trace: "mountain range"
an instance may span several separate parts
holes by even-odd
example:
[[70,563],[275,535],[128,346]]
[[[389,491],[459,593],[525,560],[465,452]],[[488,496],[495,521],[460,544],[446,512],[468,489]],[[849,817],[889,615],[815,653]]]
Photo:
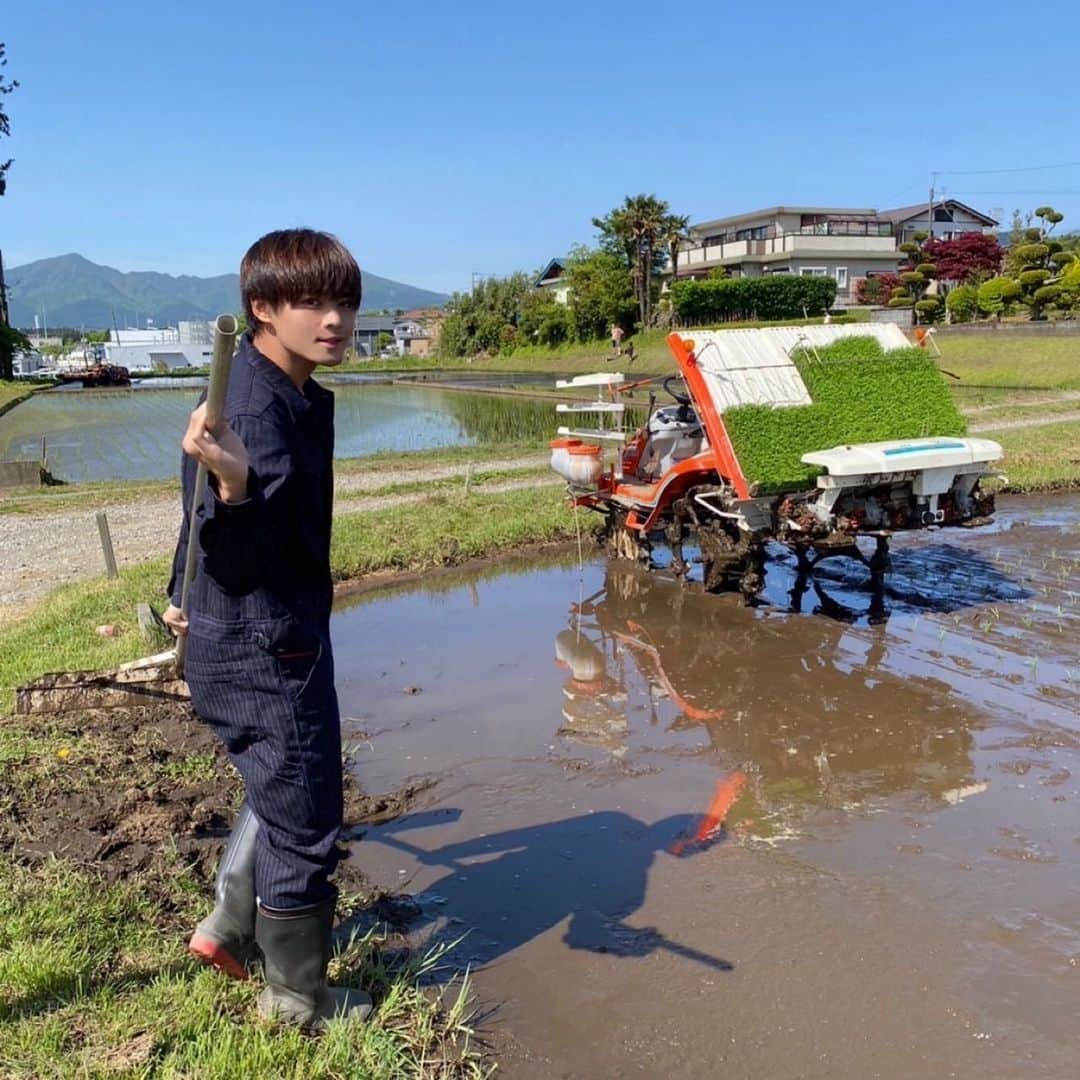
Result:
[[[95,263],[75,253],[39,260],[6,271],[11,325],[24,329],[33,329],[35,314],[50,327],[105,329],[115,326],[145,326],[148,318],[158,327],[173,325],[180,320],[208,320],[223,312],[235,312],[240,310],[239,276],[235,273],[203,278],[187,275],[176,276],[150,271],[123,272]],[[364,271],[363,310],[404,309],[441,306],[448,300],[448,296],[391,280]]]

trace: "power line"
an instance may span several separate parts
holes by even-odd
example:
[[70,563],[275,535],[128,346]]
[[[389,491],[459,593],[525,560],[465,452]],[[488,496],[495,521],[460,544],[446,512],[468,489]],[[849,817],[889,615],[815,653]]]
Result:
[[1034,189],[1030,190],[974,190],[951,192],[956,195],[1040,195],[1080,195],[1080,189],[1062,189],[1058,190],[1042,189]]
[[942,173],[948,175],[991,175],[1011,173],[1018,173],[1080,167],[1080,162],[1066,163],[1025,167],[983,170],[943,170]]

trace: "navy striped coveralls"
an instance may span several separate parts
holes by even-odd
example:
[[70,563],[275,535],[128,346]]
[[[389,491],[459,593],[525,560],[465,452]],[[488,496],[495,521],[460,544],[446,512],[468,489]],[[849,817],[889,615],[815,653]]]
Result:
[[[246,501],[225,505],[209,485],[200,516],[198,572],[190,590],[186,677],[195,711],[221,738],[244,781],[249,804],[260,822],[255,865],[256,892],[265,907],[288,910],[320,902],[334,894],[328,879],[339,859],[337,841],[342,821],[342,775],[340,724],[329,630],[332,589],[329,562],[333,488],[334,395],[309,378],[301,390],[244,335],[232,367],[225,407],[225,418],[244,443],[251,461]],[[185,514],[169,589],[173,605],[179,606],[196,464],[185,454],[182,467]]]

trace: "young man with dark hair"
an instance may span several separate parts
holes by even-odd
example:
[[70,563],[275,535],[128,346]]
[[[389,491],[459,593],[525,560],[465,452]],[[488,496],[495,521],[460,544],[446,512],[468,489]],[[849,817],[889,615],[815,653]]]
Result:
[[[249,326],[232,365],[222,424],[215,430],[207,428],[204,403],[193,412],[182,444],[185,517],[176,553],[165,620],[176,633],[187,635],[186,675],[194,710],[220,736],[245,783],[246,799],[219,866],[215,909],[198,927],[188,947],[195,956],[237,978],[247,978],[247,963],[261,950],[268,985],[259,998],[259,1013],[316,1030],[337,1014],[370,1012],[371,998],[359,991],[328,988],[326,978],[337,893],[329,879],[340,856],[337,841],[342,822],[341,737],[329,627],[332,592],[329,559],[332,508],[333,396],[310,377],[318,367],[339,365],[349,344],[361,295],[361,272],[348,250],[332,236],[304,228],[271,232],[252,245],[241,265],[241,292]],[[207,495],[198,510],[199,569],[190,589],[187,621],[179,610],[192,495],[199,462],[209,470]]]

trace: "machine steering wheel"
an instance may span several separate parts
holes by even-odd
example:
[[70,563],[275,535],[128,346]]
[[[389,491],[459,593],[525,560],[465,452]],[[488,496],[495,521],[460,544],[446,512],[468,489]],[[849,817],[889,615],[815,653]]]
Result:
[[683,390],[675,390],[672,385],[675,380],[683,381],[683,376],[674,374],[668,376],[664,379],[662,384],[664,391],[672,397],[679,405],[686,406],[690,406],[692,403],[690,396]]

